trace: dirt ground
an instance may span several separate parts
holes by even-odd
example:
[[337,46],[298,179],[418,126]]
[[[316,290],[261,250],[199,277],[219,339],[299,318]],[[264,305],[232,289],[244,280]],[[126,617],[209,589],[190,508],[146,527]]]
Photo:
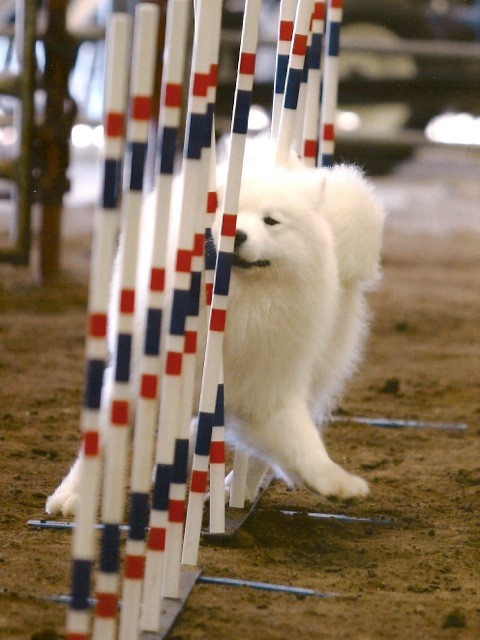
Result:
[[[479,640],[478,565],[478,489],[480,482],[480,426],[479,351],[480,235],[456,225],[440,234],[399,227],[402,207],[423,209],[432,185],[441,184],[450,199],[440,196],[436,208],[453,207],[453,217],[466,202],[479,201],[478,164],[467,162],[472,180],[460,184],[454,181],[463,170],[436,173],[434,162],[413,161],[408,168],[378,182],[381,194],[397,194],[392,206],[398,210],[387,226],[384,253],[384,277],[380,288],[370,296],[375,317],[364,363],[351,382],[339,412],[342,417],[369,416],[469,424],[466,431],[431,429],[383,429],[343,421],[328,427],[324,435],[333,458],[369,481],[372,494],[360,504],[326,501],[301,489],[289,490],[279,480],[274,482],[243,529],[228,545],[203,544],[199,558],[205,574],[308,588],[337,597],[298,596],[197,583],[169,638],[178,640],[255,638],[260,640],[301,638],[369,640]],[[44,501],[65,473],[76,452],[83,376],[83,355],[88,251],[87,236],[67,239],[64,260],[66,269],[60,284],[37,288],[26,271],[4,266],[0,268],[0,524],[0,639],[54,640],[63,637],[65,608],[41,598],[69,592],[70,532],[29,529],[27,519],[44,517]],[[395,520],[394,526],[352,523],[283,515],[281,509],[324,512]],[[413,185],[410,199],[398,202],[404,184]]]

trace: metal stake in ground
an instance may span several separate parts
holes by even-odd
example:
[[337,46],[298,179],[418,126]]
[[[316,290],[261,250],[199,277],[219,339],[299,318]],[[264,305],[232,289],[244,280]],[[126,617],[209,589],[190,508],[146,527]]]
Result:
[[72,565],[71,602],[67,613],[66,628],[67,639],[85,639],[89,636],[90,616],[89,602],[92,565],[95,551],[94,544],[94,525],[97,515],[102,461],[100,456],[99,433],[101,394],[104,370],[107,356],[106,331],[110,278],[118,224],[118,211],[124,142],[124,124],[128,89],[131,19],[125,14],[114,14],[107,27],[104,105],[104,122],[105,142],[103,168],[104,173],[101,203],[95,210],[90,273],[84,400],[81,415],[81,430],[82,440],[78,506],[76,510],[76,525],[72,538]]
[[116,634],[117,596],[119,576],[119,528],[124,518],[124,494],[129,446],[131,405],[131,359],[134,322],[136,268],[138,248],[139,217],[142,205],[143,176],[147,147],[151,102],[153,87],[158,19],[158,8],[151,4],[139,4],[135,12],[135,22],[130,92],[130,109],[127,127],[127,162],[125,168],[126,189],[123,194],[121,218],[122,231],[119,260],[119,297],[116,342],[111,373],[113,378],[104,389],[106,396],[102,401],[107,409],[107,434],[105,452],[105,469],[101,516],[105,526],[102,535],[99,570],[96,583],[97,597],[93,635],[95,640],[113,640]]

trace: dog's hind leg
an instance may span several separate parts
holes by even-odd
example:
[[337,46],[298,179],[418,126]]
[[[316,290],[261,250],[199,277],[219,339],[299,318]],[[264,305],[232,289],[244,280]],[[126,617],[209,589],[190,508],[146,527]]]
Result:
[[369,491],[367,482],[360,477],[349,473],[340,466],[331,460],[321,439],[320,435],[311,418],[305,402],[293,398],[280,411],[275,412],[265,421],[255,427],[255,433],[258,444],[272,454],[273,460],[288,476],[298,479],[311,489],[322,495],[347,499],[365,496]]

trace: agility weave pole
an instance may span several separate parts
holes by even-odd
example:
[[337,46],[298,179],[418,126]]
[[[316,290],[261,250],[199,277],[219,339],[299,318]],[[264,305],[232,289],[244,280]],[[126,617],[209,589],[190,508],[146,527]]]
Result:
[[[125,501],[124,488],[127,476],[127,461],[129,449],[132,387],[131,365],[134,325],[136,277],[140,217],[143,201],[144,174],[154,80],[155,54],[158,26],[158,7],[148,4],[139,4],[135,12],[132,64],[130,86],[130,105],[126,136],[127,160],[124,171],[125,188],[122,197],[121,217],[122,239],[119,250],[119,278],[118,325],[116,331],[112,370],[113,380],[111,387],[103,385],[105,396],[102,400],[107,406],[104,480],[102,496],[101,519],[105,526],[102,535],[99,568],[96,580],[97,604],[94,617],[93,636],[95,640],[108,640],[116,637],[118,591],[120,579],[119,527],[124,521]],[[126,569],[127,575],[137,571],[135,560],[127,562]]]
[[97,515],[102,461],[100,455],[99,439],[101,395],[105,368],[108,353],[106,341],[108,305],[111,273],[118,225],[118,211],[121,183],[128,84],[128,68],[131,21],[128,16],[117,14],[111,20],[107,37],[106,66],[106,79],[104,97],[104,119],[105,147],[103,165],[103,186],[100,206],[95,209],[88,307],[88,327],[86,339],[86,365],[84,399],[81,413],[82,461],[79,486],[79,502],[76,513],[76,526],[72,538],[72,560],[71,601],[67,616],[66,625],[67,637],[87,638],[90,616],[89,597],[95,542],[92,531]]
[[[178,598],[187,472],[190,418],[192,414],[198,317],[198,301],[200,293],[200,277],[198,263],[194,272],[193,260],[203,262],[203,249],[205,230],[205,204],[207,200],[207,180],[210,167],[209,157],[202,153],[211,142],[212,112],[208,109],[209,87],[215,83],[220,34],[221,2],[208,3],[203,0],[197,4],[195,14],[195,33],[183,163],[183,184],[181,214],[172,285],[173,291],[168,332],[165,341],[165,364],[163,375],[155,464],[156,470],[146,560],[143,611],[141,625],[143,630],[154,631],[160,623],[161,609],[159,595]],[[202,235],[197,235],[199,216],[202,223]],[[153,550],[151,539],[160,541]]]
[[335,144],[335,116],[337,105],[339,72],[340,32],[343,13],[343,0],[327,0],[327,14],[326,33],[325,52],[322,88],[320,137],[320,150],[318,164],[322,166],[332,166]]
[[129,534],[126,546],[122,596],[123,604],[120,620],[120,637],[127,640],[137,633],[142,595],[148,518],[155,429],[157,420],[161,362],[161,338],[165,301],[167,246],[170,207],[175,159],[181,121],[181,100],[189,14],[189,6],[186,0],[171,2],[167,15],[166,40],[171,45],[164,55],[158,129],[159,140],[156,159],[157,171],[155,189],[153,237],[144,325],[143,354],[140,362],[139,391],[136,406],[131,478]]
[[200,396],[197,434],[190,485],[190,491],[184,539],[182,562],[188,565],[196,565],[198,560],[198,551],[210,453],[210,446],[215,413],[222,355],[229,286],[236,227],[236,216],[238,207],[242,170],[255,65],[255,54],[257,46],[261,0],[247,0],[245,10],[240,50],[237,83],[235,94],[225,193],[223,202],[221,232],[217,249],[216,268],[211,302],[201,391]]

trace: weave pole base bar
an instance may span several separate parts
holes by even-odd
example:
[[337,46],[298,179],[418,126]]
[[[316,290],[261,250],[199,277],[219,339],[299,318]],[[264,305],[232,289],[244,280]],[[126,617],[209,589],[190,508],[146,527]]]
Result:
[[351,423],[356,423],[380,428],[401,429],[405,428],[418,429],[434,429],[443,430],[464,431],[468,429],[468,424],[464,423],[446,423],[423,421],[396,419],[359,417],[337,416],[332,416],[332,422]]
[[268,472],[263,480],[256,497],[247,507],[243,509],[233,508],[226,506],[225,519],[225,533],[211,533],[206,530],[202,530],[201,534],[203,539],[207,541],[218,542],[230,540],[234,535],[243,525],[256,507],[259,501],[271,483],[274,477],[274,473]]
[[140,635],[141,640],[163,640],[168,634],[182,610],[192,590],[201,574],[201,570],[197,568],[182,568],[180,576],[180,582],[179,591],[180,597],[175,599],[169,598],[163,598],[162,605],[161,626],[158,632],[148,632],[144,631]]
[[[164,640],[174,625],[179,615],[184,607],[193,588],[199,579],[202,572],[200,568],[195,567],[193,568],[183,568],[180,577],[180,594],[179,598],[163,598],[162,603],[162,610],[161,625],[159,631],[155,632],[140,632],[140,636],[141,640]],[[45,600],[62,604],[69,605],[72,597],[65,595],[42,598]],[[93,608],[96,604],[96,599],[89,599],[89,605]]]

